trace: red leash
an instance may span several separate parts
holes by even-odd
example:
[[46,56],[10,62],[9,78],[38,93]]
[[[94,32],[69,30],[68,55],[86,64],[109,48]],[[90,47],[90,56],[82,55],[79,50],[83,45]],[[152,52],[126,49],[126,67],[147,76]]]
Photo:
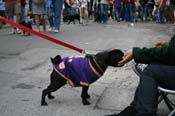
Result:
[[43,34],[29,28],[22,25],[9,20],[5,18],[0,16],[0,20],[1,20],[9,24],[18,28],[26,31],[33,34],[38,36],[44,39],[52,42],[63,46],[68,48],[72,49],[81,53],[82,53],[86,52],[82,49],[69,44],[62,41],[56,39],[47,35]]

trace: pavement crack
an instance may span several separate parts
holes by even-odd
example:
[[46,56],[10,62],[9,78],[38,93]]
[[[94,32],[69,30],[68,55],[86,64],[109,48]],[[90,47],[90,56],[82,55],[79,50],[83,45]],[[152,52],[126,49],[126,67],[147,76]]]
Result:
[[105,91],[109,88],[107,87],[106,86],[102,93],[99,97],[93,109],[100,109],[102,108],[98,107],[98,102],[99,104],[101,100],[103,95],[104,95]]
[[0,59],[7,59],[16,57],[20,55],[20,53],[0,53]]

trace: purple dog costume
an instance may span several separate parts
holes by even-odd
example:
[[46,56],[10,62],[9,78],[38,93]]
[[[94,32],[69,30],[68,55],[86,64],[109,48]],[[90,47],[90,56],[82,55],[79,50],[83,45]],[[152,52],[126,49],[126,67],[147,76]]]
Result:
[[[60,63],[58,64],[54,64],[54,70],[62,77],[67,80],[69,84],[73,87],[86,86],[90,86],[88,85],[94,82],[102,76],[104,72],[94,59],[91,59],[91,60],[89,58],[85,57],[65,57],[63,58],[62,58]],[[94,69],[94,63],[95,65],[101,71],[97,71],[95,67]],[[92,61],[90,61],[93,60],[93,64],[92,65]]]

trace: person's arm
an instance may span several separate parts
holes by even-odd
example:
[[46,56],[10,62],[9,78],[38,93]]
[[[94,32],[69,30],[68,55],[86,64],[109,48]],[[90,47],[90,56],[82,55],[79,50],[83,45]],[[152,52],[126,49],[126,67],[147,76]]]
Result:
[[155,62],[160,63],[166,64],[169,65],[175,65],[175,34],[171,39],[170,43],[166,45],[160,47],[146,48],[136,48],[138,47],[133,48],[133,57],[135,61],[135,62],[140,63],[145,63],[147,64]]
[[157,62],[169,65],[175,65],[175,34],[171,39],[171,40],[168,45],[165,45],[161,47],[145,48],[140,48],[136,47],[125,52],[125,54],[123,58],[124,59],[119,62],[119,66],[121,66],[125,64],[133,59],[135,60],[135,62],[139,63],[143,63],[147,64],[155,62]]

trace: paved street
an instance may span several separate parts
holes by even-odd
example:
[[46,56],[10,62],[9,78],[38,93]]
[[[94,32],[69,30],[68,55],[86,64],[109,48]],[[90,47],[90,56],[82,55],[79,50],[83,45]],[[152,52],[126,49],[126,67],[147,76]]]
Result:
[[[44,107],[40,105],[41,95],[42,90],[46,88],[50,80],[49,76],[52,70],[52,65],[50,61],[50,57],[53,57],[58,54],[65,56],[80,55],[80,53],[65,47],[52,43],[34,35],[28,36],[24,36],[16,34],[12,36],[8,33],[12,30],[9,28],[0,29],[0,101],[0,116],[103,116],[107,114],[116,113],[120,111],[130,103],[133,97],[134,92],[139,80],[138,76],[131,69],[130,63],[120,68],[108,67],[104,75],[100,79],[90,86],[89,94],[91,95],[90,101],[91,105],[87,106],[83,106],[80,96],[81,92],[81,88],[71,88],[68,84],[53,94],[57,97],[53,100],[47,100],[49,107]],[[90,21],[86,27],[79,24],[69,24],[71,25],[63,24],[61,27],[61,32],[56,34],[52,32],[44,32],[48,35],[83,49],[88,53],[97,53],[98,51],[115,48],[123,50],[123,51],[131,48],[135,46],[144,47],[153,47],[155,42],[162,40],[168,41],[175,31],[172,28],[170,24],[163,24],[163,25],[152,23],[137,23],[131,26],[127,23],[123,22],[118,23],[111,20],[107,25],[95,23]],[[161,103],[159,109],[158,114],[162,115],[162,116],[169,112],[164,103]]]

